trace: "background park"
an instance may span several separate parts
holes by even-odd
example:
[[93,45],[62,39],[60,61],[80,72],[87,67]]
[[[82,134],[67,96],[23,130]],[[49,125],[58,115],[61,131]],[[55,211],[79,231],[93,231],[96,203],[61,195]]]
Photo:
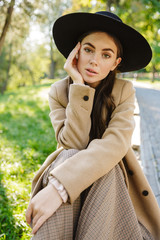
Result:
[[30,230],[25,221],[25,212],[30,197],[31,183],[33,176],[48,155],[56,149],[56,142],[53,130],[49,119],[48,92],[51,84],[55,81],[66,76],[63,67],[65,60],[58,52],[52,39],[51,31],[54,21],[63,14],[75,11],[83,11],[94,12],[104,10],[108,10],[118,14],[123,21],[138,30],[146,37],[150,44],[153,51],[153,58],[149,65],[144,69],[138,72],[127,73],[123,77],[143,83],[149,83],[160,89],[160,4],[159,0],[77,0],[0,0],[0,103],[0,239],[6,240],[31,239]]

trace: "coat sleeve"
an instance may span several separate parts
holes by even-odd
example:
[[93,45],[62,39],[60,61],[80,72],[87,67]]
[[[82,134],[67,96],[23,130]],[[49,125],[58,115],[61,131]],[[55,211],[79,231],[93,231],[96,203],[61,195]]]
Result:
[[56,139],[59,145],[66,149],[70,149],[71,148],[80,150],[85,148],[88,144],[89,138],[89,134],[91,126],[91,119],[90,117],[93,104],[95,89],[88,87],[90,86],[71,84],[70,86],[67,106],[65,106],[62,94],[64,94],[64,91],[61,92],[61,87],[57,84],[53,84],[49,93],[49,105],[51,110],[50,115],[51,120],[55,133]]
[[104,133],[101,139],[95,139],[91,141],[87,148],[79,152],[75,155],[66,160],[65,162],[53,170],[52,169],[51,174],[57,178],[63,185],[68,193],[71,204],[80,194],[80,193],[92,184],[98,179],[103,176],[107,173],[116,165],[117,165],[126,154],[130,146],[131,142],[131,138],[134,128],[134,116],[133,118],[134,111],[135,91],[131,82],[127,82],[117,91],[121,91],[121,94],[119,103],[113,112],[111,118],[110,122],[108,127]]

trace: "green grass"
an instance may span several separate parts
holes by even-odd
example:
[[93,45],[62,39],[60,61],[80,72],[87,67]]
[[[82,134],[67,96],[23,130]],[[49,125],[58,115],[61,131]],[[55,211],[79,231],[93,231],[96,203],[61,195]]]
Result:
[[31,87],[21,88],[12,92],[7,92],[2,96],[0,96],[0,239],[14,240],[23,239],[30,239],[30,229],[25,221],[25,211],[27,207],[30,196],[31,186],[31,182],[35,173],[48,155],[56,149],[56,142],[53,129],[49,120],[48,92],[51,82],[42,85]]

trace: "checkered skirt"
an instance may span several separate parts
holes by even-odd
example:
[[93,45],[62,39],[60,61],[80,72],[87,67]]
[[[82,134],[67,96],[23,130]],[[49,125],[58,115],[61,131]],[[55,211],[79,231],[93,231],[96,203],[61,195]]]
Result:
[[[153,240],[153,238],[147,229],[138,221],[126,186],[121,168],[117,165],[107,174],[99,179],[91,186],[87,189],[77,198],[73,204],[66,203],[61,205],[61,207],[46,221],[32,238],[34,240],[144,240]],[[77,150],[72,149],[68,150],[63,150],[54,162],[53,162],[45,173],[43,179],[43,188],[48,184],[48,176],[50,171],[68,158],[77,153]]]

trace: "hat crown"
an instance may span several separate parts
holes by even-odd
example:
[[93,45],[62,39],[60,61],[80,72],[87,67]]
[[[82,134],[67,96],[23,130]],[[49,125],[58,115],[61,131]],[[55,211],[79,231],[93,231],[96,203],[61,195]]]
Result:
[[95,13],[98,14],[108,17],[109,17],[120,22],[122,22],[122,21],[118,16],[111,12],[105,11],[100,11]]

